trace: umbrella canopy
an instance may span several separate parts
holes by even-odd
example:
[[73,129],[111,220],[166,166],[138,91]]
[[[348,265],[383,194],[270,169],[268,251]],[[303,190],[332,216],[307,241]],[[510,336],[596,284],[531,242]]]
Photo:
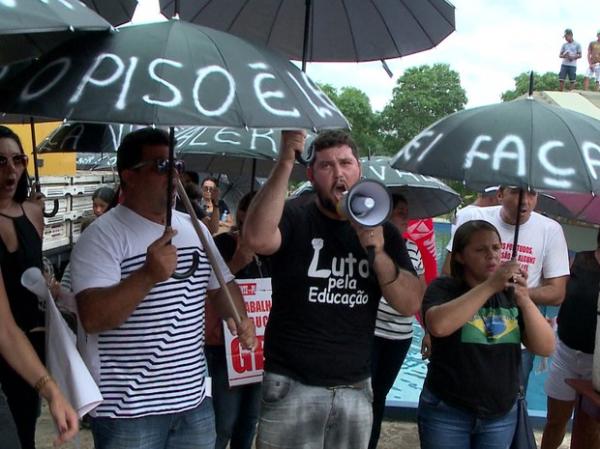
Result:
[[[279,151],[281,135],[280,130],[251,128],[245,130],[225,128],[189,127],[181,127],[176,129],[175,135],[177,140],[175,150],[178,157],[184,160],[188,169],[199,172],[225,174],[232,178],[247,178],[266,177],[270,174]],[[294,181],[306,179],[306,169],[303,165],[296,163],[292,172],[290,179]],[[309,145],[315,135],[309,134],[304,144]]]
[[[357,62],[396,58],[432,48],[455,30],[454,6],[444,0],[278,0],[160,0],[161,11],[168,17],[173,17],[177,12],[181,19],[229,32],[279,50],[292,59],[313,62]],[[178,3],[179,11],[174,9]]]
[[255,46],[246,41],[226,33],[177,21],[169,21],[127,27],[106,35],[71,40],[38,60],[15,77],[9,77],[5,83],[0,81],[0,111],[15,114],[62,118],[91,122],[106,122],[174,126],[187,125],[290,128],[299,129],[344,128],[349,125],[337,108],[309,78],[291,63],[267,48]]
[[401,194],[407,200],[410,219],[416,219],[433,217],[447,213],[459,206],[461,202],[461,196],[451,188],[437,178],[401,171],[390,167],[390,159],[385,157],[369,159],[362,159],[362,174],[367,179],[376,180],[385,184],[391,194]]
[[0,1],[0,64],[6,64],[12,61],[20,60],[41,55],[62,42],[78,35],[80,31],[105,31],[110,29],[111,25],[96,13],[88,8],[77,0],[46,1],[34,0],[12,0],[8,1]]
[[37,147],[38,153],[67,152],[98,153],[116,153],[119,145],[125,135],[139,127],[134,125],[89,123],[77,122],[66,122],[59,126],[46,137]]
[[563,192],[544,192],[539,194],[538,199],[538,203],[536,209],[549,215],[587,223],[600,225],[600,200],[596,195],[592,194]]
[[[409,219],[419,219],[432,217],[448,213],[457,207],[461,202],[460,195],[451,188],[436,178],[405,172],[392,168],[389,164],[390,159],[386,157],[377,157],[370,159],[361,158],[362,174],[364,179],[374,180],[383,183],[391,194],[401,194],[407,201]],[[297,188],[290,196],[299,197],[313,191],[312,186],[309,181]]]
[[399,169],[449,179],[462,180],[473,190],[482,191],[485,187],[498,184],[545,190],[580,192],[600,192],[600,121],[585,115],[530,99],[524,99],[461,111],[442,119],[423,131],[402,148],[392,161],[392,166]]
[[80,0],[86,5],[95,11],[114,26],[118,26],[130,21],[132,18],[138,3],[138,0]]
[[[176,144],[175,149],[177,156],[185,161],[186,169],[204,173],[225,174],[231,178],[247,177],[253,173],[255,177],[267,177],[273,166],[279,150],[281,131],[272,129],[254,129],[214,128],[198,126],[194,127],[175,127]],[[38,153],[61,152],[75,152],[82,153],[77,158],[79,166],[94,169],[108,169],[115,165],[115,153],[123,137],[140,126],[133,125],[85,123],[81,122],[67,122],[58,127],[37,147]],[[305,167],[297,164],[292,173],[292,180],[305,180]],[[311,142],[314,135],[308,134],[307,145]]]

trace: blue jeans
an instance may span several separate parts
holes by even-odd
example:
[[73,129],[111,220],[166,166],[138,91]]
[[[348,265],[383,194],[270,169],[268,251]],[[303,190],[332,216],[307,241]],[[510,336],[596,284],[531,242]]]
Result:
[[433,394],[425,387],[420,396],[418,411],[418,427],[421,444],[421,449],[508,449],[512,441],[516,426],[517,418],[517,406],[515,397],[515,404],[507,414],[499,418],[487,419],[481,419],[466,411],[450,406]]
[[412,341],[412,337],[404,340],[393,340],[375,336],[373,341],[372,362],[372,370],[373,406],[373,425],[368,448],[375,449],[379,439],[382,421],[384,415],[386,398],[395,380],[399,373]]
[[215,449],[226,449],[229,443],[231,449],[251,449],[256,429],[260,405],[261,384],[257,383],[230,388],[229,386],[224,346],[206,346],[205,351],[210,375],[212,379],[212,385],[213,403],[215,415],[216,435],[216,442]]
[[521,383],[524,387],[524,391],[526,394],[528,385],[530,374],[533,369],[535,358],[535,354],[531,353],[526,349],[522,349],[521,354]]
[[17,432],[17,429],[10,410],[5,396],[0,385],[0,449],[17,449],[21,448]]
[[211,398],[206,397],[199,406],[193,409],[178,413],[159,415],[152,415],[136,418],[123,418],[117,419],[96,417],[91,419],[91,427],[96,449],[213,449],[215,442],[215,431],[214,416]]
[[262,449],[366,449],[372,426],[372,399],[371,380],[367,379],[352,385],[333,387],[324,387],[305,385],[289,377],[265,371],[262,388],[262,398],[256,447]]

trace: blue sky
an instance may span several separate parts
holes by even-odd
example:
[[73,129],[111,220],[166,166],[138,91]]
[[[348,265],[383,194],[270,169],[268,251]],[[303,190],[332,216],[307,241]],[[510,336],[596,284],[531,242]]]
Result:
[[[373,109],[380,110],[390,100],[397,78],[409,67],[422,64],[447,63],[460,74],[462,86],[466,89],[470,107],[498,102],[503,91],[514,88],[513,78],[521,72],[532,70],[543,73],[549,71],[558,72],[560,66],[559,49],[563,42],[563,30],[568,27],[573,29],[575,40],[582,45],[583,57],[578,64],[578,73],[584,73],[587,65],[585,54],[589,42],[596,39],[596,33],[600,28],[600,15],[597,1],[571,0],[567,1],[549,0],[453,0],[456,10],[456,31],[434,49],[400,59],[388,60],[388,64],[394,74],[394,78],[390,79],[379,62],[354,64],[308,64],[307,74],[315,81],[332,84],[336,87],[351,86],[361,89],[369,96]],[[134,20],[141,21],[150,20],[158,15],[158,0],[141,0]]]

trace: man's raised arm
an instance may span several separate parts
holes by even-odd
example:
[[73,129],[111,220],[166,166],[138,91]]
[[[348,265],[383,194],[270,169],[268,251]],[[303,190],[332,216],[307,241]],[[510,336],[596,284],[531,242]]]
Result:
[[244,225],[245,240],[253,251],[259,254],[267,255],[272,254],[278,250],[281,244],[281,236],[278,226],[282,216],[289,179],[295,160],[295,154],[303,151],[306,133],[302,131],[282,131],[281,147],[279,157],[266,183],[258,192],[252,201],[249,207]]

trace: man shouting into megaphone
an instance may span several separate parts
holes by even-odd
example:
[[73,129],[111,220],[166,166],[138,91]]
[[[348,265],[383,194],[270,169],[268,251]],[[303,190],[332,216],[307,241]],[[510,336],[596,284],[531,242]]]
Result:
[[[390,223],[376,224],[368,218],[369,210],[356,214],[367,218],[348,219],[338,206],[361,177],[361,169],[356,146],[348,132],[331,130],[320,133],[312,144],[314,155],[307,168],[307,176],[317,193],[314,201],[301,205],[293,201],[285,203],[285,197],[296,154],[302,153],[305,143],[305,133],[301,131],[282,131],[280,155],[271,175],[250,206],[245,223],[245,238],[256,253],[272,256],[272,306],[265,336],[265,370],[262,393],[263,397],[257,440],[257,449],[283,448],[364,449],[368,445],[372,421],[372,394],[370,378],[370,350],[379,300],[382,295],[398,312],[410,316],[419,309],[422,295],[421,285],[413,270],[403,239]],[[368,209],[377,210],[376,200],[363,192]],[[370,261],[367,248],[372,248]]]

